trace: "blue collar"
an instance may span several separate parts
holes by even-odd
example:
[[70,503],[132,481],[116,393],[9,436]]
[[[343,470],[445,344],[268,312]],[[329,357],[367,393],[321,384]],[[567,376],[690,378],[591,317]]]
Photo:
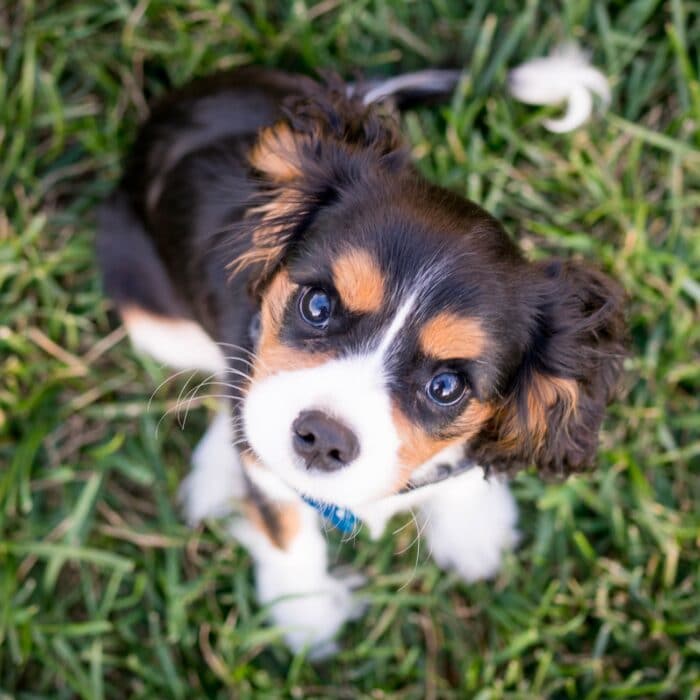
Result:
[[360,521],[349,509],[324,502],[320,502],[306,496],[302,496],[303,500],[309,505],[319,512],[324,519],[331,525],[343,533],[348,534],[353,532]]

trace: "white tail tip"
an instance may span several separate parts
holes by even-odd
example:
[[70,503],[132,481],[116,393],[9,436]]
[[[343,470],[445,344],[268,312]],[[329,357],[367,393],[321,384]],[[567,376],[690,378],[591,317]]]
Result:
[[549,56],[531,60],[513,69],[508,75],[508,89],[513,97],[522,102],[534,105],[550,105],[566,103],[566,110],[562,118],[546,120],[543,125],[552,132],[561,133],[571,131],[579,127],[589,119],[593,106],[593,95],[597,95],[606,107],[610,101],[610,90],[607,78],[597,69],[592,66],[588,55],[575,45],[568,44],[555,49]]

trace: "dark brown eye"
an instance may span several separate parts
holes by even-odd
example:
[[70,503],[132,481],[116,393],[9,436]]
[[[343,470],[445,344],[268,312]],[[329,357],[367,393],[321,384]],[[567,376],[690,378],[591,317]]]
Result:
[[332,301],[329,295],[321,288],[313,287],[305,290],[300,298],[299,305],[300,314],[304,321],[315,328],[320,329],[325,329],[328,325],[332,310]]
[[456,404],[464,395],[466,388],[466,381],[463,375],[456,372],[444,371],[437,374],[431,379],[426,388],[427,393],[431,400],[441,406],[450,406]]

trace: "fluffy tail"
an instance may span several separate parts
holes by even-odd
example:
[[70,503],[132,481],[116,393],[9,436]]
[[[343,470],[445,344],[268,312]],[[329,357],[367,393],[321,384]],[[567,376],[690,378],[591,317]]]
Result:
[[[545,128],[553,132],[561,133],[574,130],[587,121],[592,111],[594,94],[605,107],[610,103],[610,89],[606,77],[590,63],[590,56],[572,43],[553,49],[549,56],[533,59],[511,70],[508,75],[507,88],[512,97],[526,104],[539,105],[561,105],[566,108],[563,116],[557,119],[548,119],[543,122]],[[364,83],[350,86],[351,93],[361,94],[366,105],[391,98],[399,109],[404,109],[417,102],[422,103],[449,98],[463,75],[463,71],[454,69],[442,70],[435,69],[408,73],[382,80],[370,80]]]

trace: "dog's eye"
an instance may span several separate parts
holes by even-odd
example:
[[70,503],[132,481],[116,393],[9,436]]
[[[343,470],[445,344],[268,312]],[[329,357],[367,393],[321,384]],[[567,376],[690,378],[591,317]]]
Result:
[[300,298],[299,306],[299,310],[302,317],[307,323],[318,329],[326,329],[331,315],[332,307],[332,299],[322,288],[312,287],[303,292]]
[[463,396],[466,390],[467,385],[464,376],[460,373],[449,371],[444,371],[435,375],[429,382],[426,388],[429,398],[440,406],[450,406],[456,404]]

